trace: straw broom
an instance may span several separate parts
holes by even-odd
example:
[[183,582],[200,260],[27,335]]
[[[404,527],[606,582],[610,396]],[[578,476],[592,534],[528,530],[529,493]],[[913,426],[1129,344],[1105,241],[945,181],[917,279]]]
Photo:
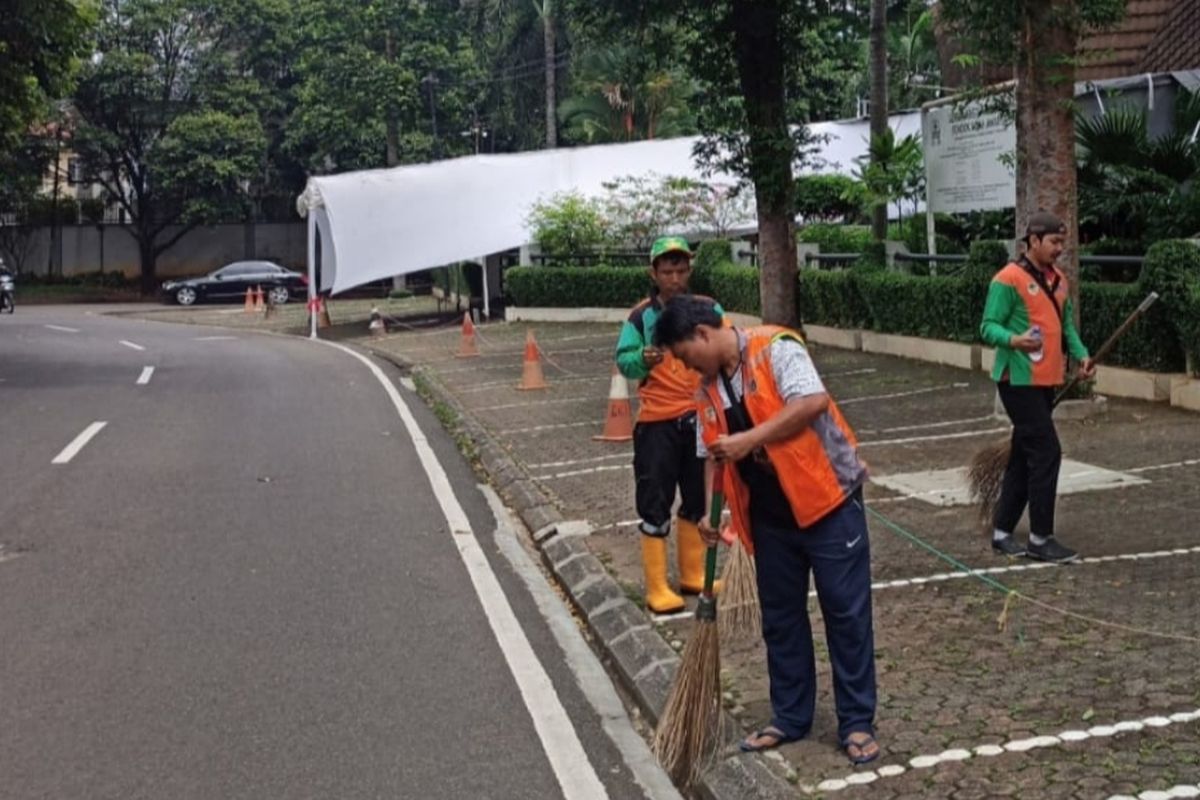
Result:
[[755,561],[744,546],[740,536],[735,534],[721,576],[722,588],[718,601],[718,624],[721,640],[727,643],[738,643],[755,639],[761,635],[762,619],[757,586]]
[[[1011,456],[1011,440],[1002,440],[977,451],[968,468],[967,475],[971,499],[978,504],[980,520],[985,527],[991,524],[1001,491],[1004,474]],[[1104,343],[1097,352],[1094,361],[1098,364],[1105,359],[1117,342],[1160,297],[1156,292],[1151,292]],[[1075,376],[1055,397],[1053,403],[1054,408],[1079,383],[1079,377]]]
[[[696,625],[682,655],[678,671],[656,730],[653,748],[663,767],[678,785],[689,788],[695,782],[714,753],[718,738],[720,711],[720,660],[716,602],[713,590],[716,568],[717,548],[713,545],[707,549],[704,587],[695,613]],[[717,466],[709,521],[714,528],[719,528],[723,503],[721,466]]]

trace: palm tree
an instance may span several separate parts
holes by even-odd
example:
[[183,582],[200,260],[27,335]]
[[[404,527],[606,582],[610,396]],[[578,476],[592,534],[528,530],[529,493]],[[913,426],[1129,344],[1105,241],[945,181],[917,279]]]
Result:
[[559,106],[559,115],[566,137],[575,142],[588,144],[672,137],[691,134],[696,131],[695,118],[688,105],[697,91],[694,82],[676,71],[668,69],[642,68],[636,50],[630,46],[619,45],[591,51],[578,61],[574,84],[576,92]]

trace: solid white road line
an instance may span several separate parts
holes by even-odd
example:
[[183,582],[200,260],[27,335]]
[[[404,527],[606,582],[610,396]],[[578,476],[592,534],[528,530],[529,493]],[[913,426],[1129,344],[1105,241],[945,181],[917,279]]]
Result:
[[57,325],[49,324],[45,324],[44,327],[52,330],[69,333],[78,333],[81,331],[78,329]]
[[489,623],[515,680],[553,771],[567,800],[608,798],[606,791],[596,774],[543,666],[538,660],[475,536],[465,512],[457,500],[447,475],[399,391],[376,364],[364,356],[341,344],[318,340],[357,359],[371,371],[390,398],[409,435],[439,504]]
[[145,366],[137,380],[137,385],[148,385],[156,367],[151,366]]
[[140,345],[127,340],[120,340],[120,344],[131,349],[138,351],[144,351],[146,348]]
[[517,525],[495,491],[487,485],[480,485],[497,521],[496,539],[499,549],[522,579],[566,657],[566,661],[583,693],[600,719],[602,727],[618,749],[636,781],[650,800],[681,800],[680,794],[658,763],[644,739],[634,730],[624,706],[613,687],[611,678],[580,632],[578,626],[518,538]]
[[108,423],[104,421],[98,421],[92,423],[82,432],[50,462],[55,465],[61,465],[69,463]]

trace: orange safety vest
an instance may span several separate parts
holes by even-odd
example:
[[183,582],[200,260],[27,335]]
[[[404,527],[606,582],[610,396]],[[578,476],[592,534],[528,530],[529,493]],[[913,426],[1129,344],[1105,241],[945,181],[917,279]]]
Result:
[[[800,528],[811,527],[842,504],[863,483],[867,466],[858,458],[856,437],[831,397],[828,409],[799,435],[787,440],[766,445],[765,451]],[[742,357],[741,377],[746,410],[753,426],[761,425],[783,409],[786,405],[778,390],[771,360],[771,344],[785,336],[802,343],[802,337],[796,332],[776,326],[761,326],[747,330]],[[719,379],[705,380],[698,397],[698,417],[703,441],[709,446],[729,430],[718,386]],[[731,510],[734,529],[750,553],[754,552],[750,529],[749,491],[736,468],[724,469],[724,492]]]
[[1069,298],[1069,284],[1064,274],[1055,267],[1054,273],[1058,280],[1054,299],[1049,298],[1028,271],[1017,263],[1010,263],[995,276],[994,281],[1011,287],[1022,301],[1026,310],[1029,325],[1037,325],[1041,327],[1044,357],[1031,365],[1032,386],[1056,386],[1062,383],[1066,367],[1066,357],[1063,346],[1063,321],[1054,303],[1065,315]]

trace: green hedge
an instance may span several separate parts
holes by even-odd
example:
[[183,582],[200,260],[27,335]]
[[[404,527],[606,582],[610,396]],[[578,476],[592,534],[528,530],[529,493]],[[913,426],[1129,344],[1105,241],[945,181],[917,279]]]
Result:
[[830,271],[805,270],[800,273],[800,284],[798,290],[798,312],[802,322],[844,328],[857,328],[865,326],[870,318],[869,311],[855,284],[856,273],[852,270]]
[[728,311],[757,315],[761,314],[761,300],[759,292],[759,273],[756,268],[729,263],[712,268],[709,274],[710,289],[707,293],[717,300]]
[[[1178,372],[1184,369],[1184,356],[1180,340],[1171,322],[1172,312],[1160,301],[1118,342],[1114,351],[1104,362],[1112,365],[1161,372]],[[1081,334],[1085,343],[1094,353],[1146,296],[1146,291],[1136,285],[1123,284],[1085,283],[1081,285]]]
[[513,305],[527,307],[588,307],[623,308],[631,306],[647,296],[651,284],[645,267],[598,267],[512,267],[504,273],[506,292]]
[[799,230],[798,237],[799,242],[819,245],[822,253],[864,253],[873,240],[869,226],[822,224],[810,224]]

